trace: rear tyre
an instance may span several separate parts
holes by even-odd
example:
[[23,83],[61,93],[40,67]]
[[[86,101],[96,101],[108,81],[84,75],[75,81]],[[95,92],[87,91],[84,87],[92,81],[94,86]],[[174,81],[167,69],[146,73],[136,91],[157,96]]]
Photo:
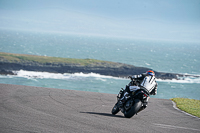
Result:
[[111,113],[114,115],[118,113],[120,111],[118,105],[117,107],[117,102],[114,107],[112,109]]
[[138,99],[135,99],[135,103],[134,104],[131,108],[130,110],[126,111],[125,111],[124,115],[126,118],[130,118],[136,114],[142,106],[142,102]]

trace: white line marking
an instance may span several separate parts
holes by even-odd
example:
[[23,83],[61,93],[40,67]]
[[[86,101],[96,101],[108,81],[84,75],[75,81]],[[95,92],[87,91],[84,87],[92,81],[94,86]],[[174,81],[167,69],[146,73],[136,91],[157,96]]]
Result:
[[200,129],[196,129],[192,128],[182,127],[170,125],[160,124],[154,123],[154,125],[162,128],[176,129],[185,129],[189,130],[200,131]]

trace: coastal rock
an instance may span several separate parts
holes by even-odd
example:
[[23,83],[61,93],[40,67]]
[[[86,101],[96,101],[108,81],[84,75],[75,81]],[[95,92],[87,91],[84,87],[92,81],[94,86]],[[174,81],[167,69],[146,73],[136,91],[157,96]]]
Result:
[[[9,74],[13,75],[14,74],[12,71],[22,70],[33,71],[47,72],[58,73],[76,73],[80,72],[85,73],[98,73],[98,74],[111,76],[118,77],[127,77],[130,75],[140,74],[145,72],[148,70],[150,70],[150,68],[140,67],[136,67],[132,65],[129,65],[121,63],[99,63],[86,66],[85,66],[78,64],[57,63],[44,63],[46,64],[31,61],[15,62],[0,61],[0,69],[1,73],[0,74]],[[177,74],[168,73],[164,73],[155,71],[156,75],[157,78],[164,79],[177,79]]]
[[11,71],[6,70],[2,69],[4,70],[0,70],[0,75],[16,75]]

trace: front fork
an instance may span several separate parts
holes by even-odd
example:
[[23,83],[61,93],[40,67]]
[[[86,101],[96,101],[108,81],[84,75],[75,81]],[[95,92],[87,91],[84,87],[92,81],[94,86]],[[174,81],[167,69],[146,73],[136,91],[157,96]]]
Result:
[[121,98],[122,98],[123,95],[125,90],[122,88],[121,89],[117,96],[117,101]]

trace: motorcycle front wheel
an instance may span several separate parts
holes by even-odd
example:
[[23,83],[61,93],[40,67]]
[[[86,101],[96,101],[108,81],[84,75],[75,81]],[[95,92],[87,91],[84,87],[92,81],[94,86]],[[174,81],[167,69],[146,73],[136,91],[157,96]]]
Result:
[[117,102],[114,107],[112,109],[111,113],[114,115],[118,113],[120,111],[118,105],[117,107]]
[[142,103],[139,99],[135,99],[134,102],[135,102],[133,106],[127,111],[124,112],[124,116],[127,118],[130,118],[136,114],[142,106]]

